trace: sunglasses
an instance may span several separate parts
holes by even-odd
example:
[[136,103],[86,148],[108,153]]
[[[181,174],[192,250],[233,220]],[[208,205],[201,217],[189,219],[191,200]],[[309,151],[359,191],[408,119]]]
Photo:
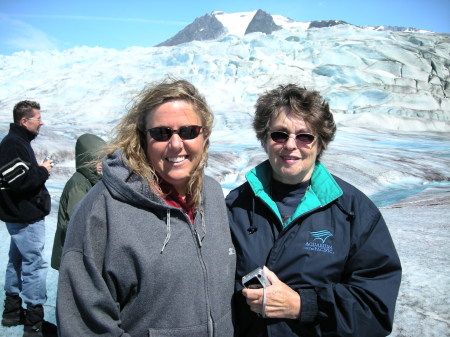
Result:
[[192,125],[187,126],[181,126],[178,130],[174,130],[168,127],[158,127],[147,129],[147,131],[154,140],[161,142],[167,141],[171,138],[173,134],[177,133],[182,140],[190,140],[196,138],[200,133],[203,128],[202,126]]
[[[273,141],[277,143],[285,143],[290,137],[291,136],[287,133],[282,131],[277,131],[270,133],[270,136]],[[303,144],[310,144],[314,141],[315,137],[314,135],[307,133],[300,133],[295,135],[295,140]]]

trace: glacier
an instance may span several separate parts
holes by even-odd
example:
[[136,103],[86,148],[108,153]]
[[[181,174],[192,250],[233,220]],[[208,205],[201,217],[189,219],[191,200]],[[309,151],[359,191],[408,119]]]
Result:
[[[130,105],[137,93],[152,82],[169,75],[190,80],[205,95],[215,115],[207,173],[215,177],[222,185],[224,194],[244,181],[244,174],[266,157],[251,128],[253,107],[259,94],[282,83],[293,82],[321,92],[333,111],[338,127],[336,138],[323,156],[323,161],[332,172],[364,191],[380,208],[387,222],[401,258],[404,270],[392,336],[450,336],[450,313],[448,309],[450,289],[450,125],[450,35],[427,32],[399,32],[379,31],[348,25],[305,30],[300,27],[276,31],[269,35],[258,33],[244,35],[232,34],[210,41],[197,41],[169,47],[134,47],[123,50],[81,47],[60,51],[34,52],[19,52],[9,56],[0,55],[0,139],[8,132],[14,104],[24,98],[41,102],[44,124],[40,136],[32,143],[39,160],[52,153],[59,160],[47,184],[52,197],[52,212],[47,219],[46,255],[50,257],[60,195],[65,183],[74,171],[74,146],[77,137],[86,132],[94,133],[108,140],[114,126]],[[47,319],[54,322],[57,272],[50,269],[48,277]],[[3,287],[8,244],[0,246],[0,283]],[[0,335],[21,336],[21,328],[0,328]],[[5,226],[0,226],[0,237],[7,243],[8,237]],[[1,303],[5,294],[0,293]]]

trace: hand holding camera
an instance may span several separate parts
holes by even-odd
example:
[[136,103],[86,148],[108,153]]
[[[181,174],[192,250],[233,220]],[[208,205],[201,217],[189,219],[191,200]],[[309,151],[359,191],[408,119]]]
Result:
[[44,160],[40,165],[46,168],[49,174],[50,174],[52,169],[54,165],[58,163],[58,161],[54,159],[52,155],[47,155]]
[[242,292],[251,311],[257,313],[260,317],[297,319],[300,315],[301,305],[301,299],[299,293],[283,282],[271,271],[266,267],[258,268],[243,277],[243,282],[244,288]]
[[245,288],[255,289],[262,288],[266,288],[267,286],[271,285],[271,283],[268,279],[262,267],[259,267],[254,270],[246,275],[242,278],[242,283]]
[[45,157],[44,162],[51,161],[50,165],[51,165],[52,168],[54,165],[59,163],[58,160],[54,159],[53,155],[49,155]]

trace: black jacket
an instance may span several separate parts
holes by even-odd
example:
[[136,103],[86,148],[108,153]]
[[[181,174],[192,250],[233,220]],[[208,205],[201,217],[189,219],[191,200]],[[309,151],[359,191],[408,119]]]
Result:
[[[235,314],[238,336],[252,337],[261,336],[281,337],[298,336],[352,336],[356,337],[387,336],[392,329],[393,318],[401,277],[400,262],[389,232],[379,210],[363,193],[344,181],[331,175],[321,163],[317,164],[311,179],[311,185],[294,214],[283,226],[276,205],[269,196],[271,176],[271,165],[266,161],[247,174],[247,182],[231,192],[226,198],[232,234],[237,254],[237,265],[235,287]],[[243,275],[264,264],[282,280],[301,295],[301,317],[297,320],[264,319],[251,312],[241,292],[241,280]]]
[[45,168],[38,165],[35,155],[30,142],[37,136],[21,126],[14,124],[10,124],[10,131],[4,138],[0,144],[0,219],[5,222],[20,223],[31,223],[42,219],[49,214],[51,206],[51,201],[50,196],[45,186],[45,183],[49,176],[48,172]]

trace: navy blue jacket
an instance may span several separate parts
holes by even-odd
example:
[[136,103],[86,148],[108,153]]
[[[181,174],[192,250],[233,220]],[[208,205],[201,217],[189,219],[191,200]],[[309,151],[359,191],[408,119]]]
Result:
[[4,138],[0,144],[0,220],[5,222],[20,223],[32,223],[42,219],[49,214],[51,207],[51,198],[44,184],[50,175],[46,168],[38,165],[35,155],[30,143],[36,136],[25,128],[15,124],[10,124],[10,131]]
[[[388,229],[378,209],[364,194],[348,183],[331,175],[321,163],[317,163],[311,178],[311,184],[293,215],[283,224],[275,203],[270,197],[270,183],[273,172],[267,160],[246,175],[247,182],[230,192],[226,199],[232,235],[237,253],[237,263],[234,301],[237,336],[253,337],[260,336],[282,337],[297,336],[355,336],[360,337],[385,336],[391,333],[396,300],[401,280],[401,264]],[[259,266],[265,265],[276,274],[278,278],[300,294],[301,300],[301,311],[299,320],[262,318],[251,312],[242,295],[241,277]]]

